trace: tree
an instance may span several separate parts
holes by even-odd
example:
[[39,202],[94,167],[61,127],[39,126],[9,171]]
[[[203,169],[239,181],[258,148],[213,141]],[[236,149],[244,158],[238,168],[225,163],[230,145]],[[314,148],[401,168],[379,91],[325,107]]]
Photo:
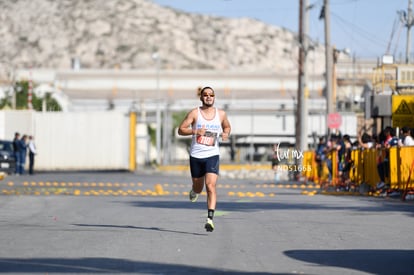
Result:
[[[21,110],[27,109],[28,107],[29,80],[22,80],[24,81],[19,81],[14,84],[13,89],[6,92],[6,96],[0,100],[0,109],[8,108],[12,108],[13,104],[13,92],[15,93],[16,109]],[[44,98],[40,98],[33,93],[32,96],[32,102],[33,110],[42,111],[43,101],[45,99],[46,106],[46,110],[57,111],[63,110],[56,100],[52,98],[50,93],[46,93]]]

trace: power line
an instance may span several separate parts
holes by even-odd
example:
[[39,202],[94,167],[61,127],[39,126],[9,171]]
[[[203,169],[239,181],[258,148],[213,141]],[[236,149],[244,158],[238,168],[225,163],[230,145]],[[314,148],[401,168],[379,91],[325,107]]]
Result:
[[[350,36],[355,38],[354,34],[358,34],[359,38],[361,38],[372,43],[373,45],[377,46],[380,44],[385,50],[387,46],[387,42],[384,41],[383,38],[380,38],[369,32],[360,27],[359,26],[347,21],[340,16],[336,14],[331,12],[333,19],[335,19],[339,26],[342,26],[342,30]],[[366,49],[369,50],[371,49]]]

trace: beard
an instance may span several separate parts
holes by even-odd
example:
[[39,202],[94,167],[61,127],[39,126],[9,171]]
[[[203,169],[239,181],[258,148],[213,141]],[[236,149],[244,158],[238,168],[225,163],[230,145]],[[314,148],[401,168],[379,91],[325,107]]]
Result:
[[210,99],[208,102],[205,98],[202,102],[205,107],[212,107],[214,104],[215,100],[213,98],[210,102]]

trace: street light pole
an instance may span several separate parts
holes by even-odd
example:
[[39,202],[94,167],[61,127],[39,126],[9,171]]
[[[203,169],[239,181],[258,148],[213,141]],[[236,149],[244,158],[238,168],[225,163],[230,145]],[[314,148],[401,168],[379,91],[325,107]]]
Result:
[[308,27],[307,20],[308,22],[308,7],[307,0],[300,0],[299,23],[299,65],[298,88],[298,106],[296,116],[297,116],[296,125],[296,136],[297,142],[302,152],[307,150],[308,145],[307,124],[308,113],[307,100],[307,62],[308,43],[307,39]]
[[412,0],[409,0],[408,6],[408,10],[406,15],[405,20],[403,20],[407,28],[407,33],[406,50],[406,54],[405,61],[406,59],[406,64],[409,64],[410,62],[411,39],[411,27],[413,26],[414,22],[414,20],[412,12]]
[[[327,102],[326,103],[327,107],[326,114],[326,127],[327,125],[329,113],[330,114],[334,112],[333,100],[332,95],[332,81],[333,53],[330,42],[330,15],[329,0],[324,0],[324,9],[325,31],[325,45],[326,77],[325,75],[326,81],[326,98]],[[328,131],[329,133],[329,128]]]
[[157,160],[157,164],[160,165],[161,163],[161,112],[160,107],[161,109],[160,103],[161,99],[160,92],[160,57],[158,53],[157,52],[152,55],[152,57],[156,63],[156,115],[156,142]]

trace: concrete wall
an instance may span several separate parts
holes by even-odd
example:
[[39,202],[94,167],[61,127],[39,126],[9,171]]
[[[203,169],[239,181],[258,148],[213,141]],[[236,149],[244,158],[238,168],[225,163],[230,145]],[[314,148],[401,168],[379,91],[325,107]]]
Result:
[[[40,170],[100,170],[129,169],[130,142],[129,137],[129,117],[127,113],[115,111],[61,112],[5,111],[0,111],[0,139],[12,140],[15,132],[34,136],[38,151],[35,167]],[[295,144],[295,119],[293,112],[257,111],[234,111],[230,109],[227,114],[232,125],[232,136],[236,137],[236,144],[240,145],[237,149],[239,161],[244,161],[246,156],[252,152],[252,145],[256,143],[258,151],[272,150],[270,145],[285,142]],[[143,122],[140,115],[136,127],[135,138],[136,144],[135,159],[138,169],[144,169],[144,165],[153,162],[157,157],[156,148],[151,143],[146,124],[155,124],[150,122]],[[175,141],[186,137],[170,136],[172,146],[165,152],[159,152],[165,157],[172,163],[188,161],[188,154],[187,147]],[[307,116],[308,145],[314,142],[312,136],[314,132],[318,136],[324,135],[326,130],[325,115],[312,113]],[[353,113],[342,113],[342,124],[339,131],[354,138],[357,133],[357,116]],[[226,161],[230,160],[230,148],[223,145],[222,149],[222,159]]]
[[95,170],[118,169],[129,169],[129,117],[125,113],[107,112],[92,112],[66,113],[19,111],[2,111],[0,115],[0,138],[11,140],[17,130],[21,135],[25,134],[34,136],[38,152],[35,162],[36,169],[43,170]]

